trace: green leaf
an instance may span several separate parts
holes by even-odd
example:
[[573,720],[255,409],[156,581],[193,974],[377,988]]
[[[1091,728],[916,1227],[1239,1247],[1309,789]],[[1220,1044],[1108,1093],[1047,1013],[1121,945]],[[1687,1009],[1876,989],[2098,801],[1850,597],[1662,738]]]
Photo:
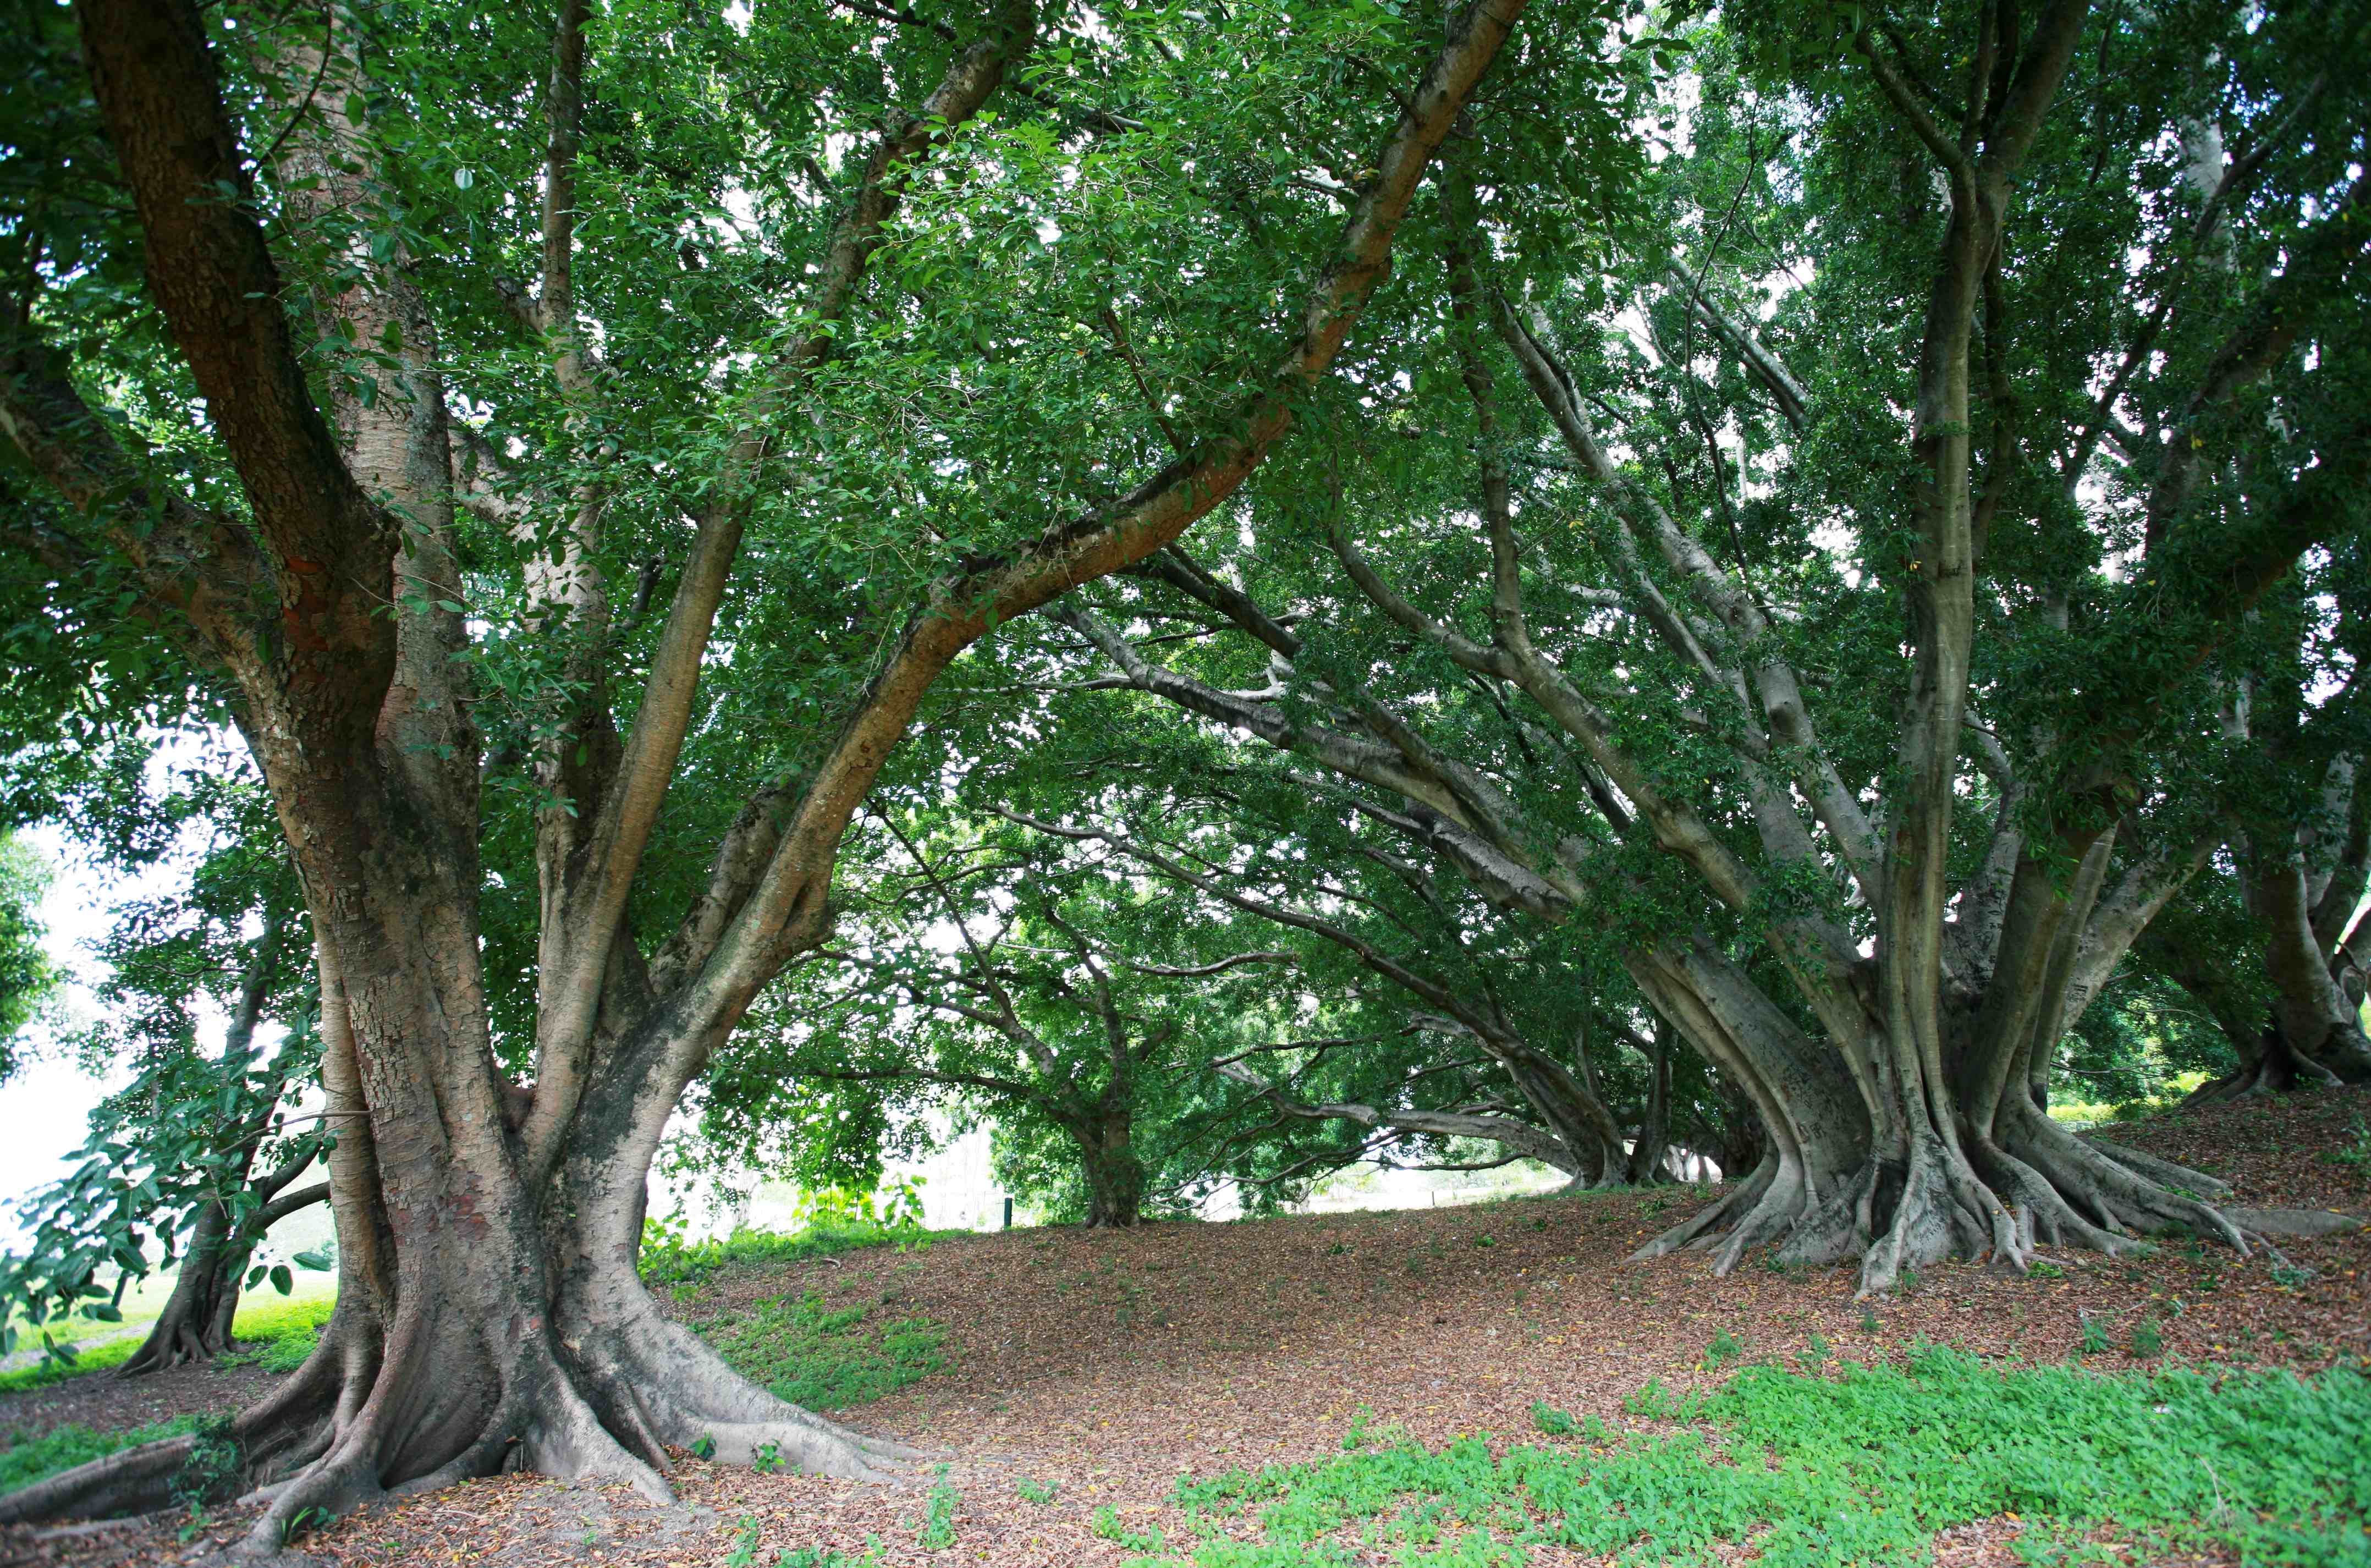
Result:
[[284,1296],[293,1292],[293,1274],[286,1264],[275,1264],[271,1268],[270,1276],[272,1284],[279,1293]]
[[312,1272],[325,1272],[332,1268],[331,1261],[324,1251],[317,1249],[295,1253],[291,1261],[297,1266]]

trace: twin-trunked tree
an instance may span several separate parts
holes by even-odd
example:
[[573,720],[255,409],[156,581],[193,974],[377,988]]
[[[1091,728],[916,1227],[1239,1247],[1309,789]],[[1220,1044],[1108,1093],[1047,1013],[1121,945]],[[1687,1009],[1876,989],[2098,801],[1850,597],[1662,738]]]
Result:
[[[0,396],[8,445],[64,505],[12,508],[10,543],[52,566],[129,584],[123,606],[214,684],[257,761],[302,882],[317,964],[340,1277],[337,1313],[306,1367],[230,1425],[243,1482],[276,1488],[252,1539],[266,1551],[311,1511],[515,1466],[665,1490],[665,1447],[709,1435],[728,1460],[767,1447],[809,1469],[861,1476],[891,1450],[767,1396],[658,1312],[635,1274],[646,1169],[672,1109],[771,978],[828,939],[833,859],[850,819],[936,675],[992,627],[1162,548],[1235,490],[1284,436],[1379,286],[1433,158],[1515,28],[1521,0],[1428,11],[1067,14],[1015,4],[880,22],[815,5],[702,18],[563,5],[555,28],[466,11],[289,12],[93,0],[35,40],[41,110],[19,129]],[[0,1503],[6,1519],[133,1507],[162,1496],[195,1442],[180,1438],[70,1472]],[[1498,75],[1537,95],[1608,46],[1607,17],[1575,7]],[[532,961],[492,974],[485,907],[533,883]],[[501,826],[531,813],[532,855],[503,857]],[[1149,374],[1174,383],[1157,418],[1138,401]],[[1620,136],[1619,119],[1581,98],[1592,133]]]
[[[1772,1147],[1750,1181],[1648,1248],[1715,1247],[1722,1268],[1762,1241],[1801,1262],[1861,1257],[1864,1291],[1952,1252],[2020,1264],[2038,1240],[2122,1249],[2172,1223],[2250,1242],[2209,1201],[2218,1182],[2065,1130],[2043,1112],[2056,1044],[2151,918],[2225,840],[2250,690],[2266,670],[2311,694],[2331,657],[2310,613],[2358,559],[2370,449],[2362,88],[2317,72],[2364,24],[2351,6],[2242,17],[2217,5],[2134,10],[1958,5],[1850,32],[1826,15],[1744,6],[1706,44],[1691,149],[1658,167],[1664,220],[1626,225],[1611,257],[1543,245],[1547,193],[1501,178],[1489,144],[1452,152],[1441,313],[1398,320],[1405,398],[1335,388],[1328,432],[1266,476],[1242,538],[1171,550],[1058,614],[1102,656],[1093,686],[1125,685],[1264,743],[1379,843],[1417,844],[1504,910],[1602,929],[1638,987],[1697,1052],[1752,1096]],[[1178,649],[1142,632],[1183,610],[1230,628]],[[2295,865],[2294,815],[2250,839],[2270,870]],[[1217,882],[1271,879],[1255,856],[1215,847]]]

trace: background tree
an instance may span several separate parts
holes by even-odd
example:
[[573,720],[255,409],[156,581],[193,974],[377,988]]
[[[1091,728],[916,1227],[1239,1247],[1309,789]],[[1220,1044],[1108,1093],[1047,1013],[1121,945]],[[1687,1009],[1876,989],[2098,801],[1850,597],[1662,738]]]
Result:
[[[1394,1085],[1385,1103],[1341,1111],[1392,1137],[1483,1138],[1560,1170],[1580,1185],[1619,1185],[1629,1177],[1624,1124],[1605,1101],[1587,1050],[1596,997],[1571,983],[1565,953],[1528,950],[1418,868],[1359,832],[1354,811],[1313,801],[1302,780],[1243,770],[1220,783],[1176,779],[1165,790],[1072,805],[1067,823],[1010,813],[1043,834],[1104,848],[1114,867],[1162,879],[1218,906],[1304,937],[1304,972],[1328,976],[1330,991],[1350,1002],[1324,1009],[1332,1049],[1404,1040],[1411,1030],[1465,1071],[1482,1067],[1483,1090],[1461,1072],[1427,1072],[1417,1101]],[[1290,1106],[1243,1057],[1304,1048],[1289,1038],[1247,1043],[1223,1064],[1228,1077]],[[1632,1032],[1628,1022],[1597,1020],[1600,1044]]]
[[1294,1016],[1293,953],[1248,944],[1269,933],[1207,914],[1194,900],[1040,836],[989,818],[987,832],[943,816],[885,827],[892,844],[839,923],[815,985],[783,991],[773,1042],[747,1029],[708,1090],[711,1116],[728,1084],[776,1096],[811,1092],[814,1085],[865,1086],[873,1104],[827,1134],[881,1126],[879,1111],[911,1117],[951,1095],[992,1119],[1007,1174],[1043,1168],[1039,1146],[1055,1143],[1065,1176],[1030,1182],[1092,1227],[1132,1227],[1195,1108],[1209,1059]]
[[[295,1107],[317,1082],[318,1043],[297,883],[264,800],[251,779],[226,784],[195,773],[191,792],[168,809],[214,815],[215,840],[192,869],[186,893],[121,905],[96,951],[107,975],[93,990],[98,1016],[74,1041],[87,1071],[101,1076],[129,1070],[130,1081],[94,1109],[86,1145],[69,1159],[72,1173],[26,1204],[30,1241],[0,1265],[0,1298],[54,1345],[47,1321],[73,1317],[116,1321],[125,1287],[159,1268],[179,1268],[173,1287],[144,1343],[120,1369],[125,1377],[211,1358],[230,1348],[240,1292],[270,1279],[284,1293],[293,1284],[287,1262],[253,1262],[259,1242],[274,1223],[329,1197],[326,1181],[298,1184],[327,1148],[333,1131]],[[205,1043],[214,1015],[222,1019],[219,1048]],[[327,1260],[307,1252],[304,1267],[327,1268]]]
[[[1452,310],[1394,339],[1422,405],[1336,390],[1329,432],[1260,488],[1258,530],[1163,559],[1144,590],[1106,595],[1106,617],[1143,617],[1191,602],[1238,633],[1147,655],[1116,621],[1070,611],[1116,680],[1324,768],[1502,909],[1619,930],[1630,975],[1694,1047],[1752,1098],[1772,1152],[1736,1193],[1654,1244],[1717,1246],[1722,1268],[1764,1239],[1800,1262],[1861,1256],[1864,1291],[1951,1251],[2020,1260],[2037,1237],[2118,1250],[2163,1224],[2201,1225],[2244,1247],[2188,1173],[2075,1137],[2041,1111],[2056,1047],[2142,929],[2219,840],[2217,711],[2249,656],[2250,609],[2273,592],[2324,594],[2359,529],[2361,252],[2359,121],[2308,63],[2360,16],[2290,14],[2252,33],[2218,7],[2095,17],[2084,6],[1942,9],[1860,29],[1783,6],[1758,8],[1706,44],[1694,154],[1660,166],[1674,222],[1630,228],[1612,266],[1539,241],[1538,183],[1483,140],[1452,165],[1465,204],[1440,266]],[[2199,200],[2156,128],[2197,113],[2221,117],[2237,156]],[[2202,277],[2181,259],[2211,243],[2261,262]],[[2235,481],[2207,481],[2192,453],[2228,450]],[[2096,292],[2062,307],[2076,268]],[[2095,401],[2093,366],[2123,365]]]
[[[2288,621],[2291,635],[2261,652],[2225,708],[2224,727],[2236,750],[2231,811],[2230,875],[2218,874],[2151,948],[2150,960],[2193,996],[2238,1051],[2239,1066],[2199,1091],[2203,1101],[2371,1080],[2371,1043],[2363,1020],[2366,970],[2371,972],[2371,917],[2364,898],[2371,869],[2371,782],[2363,778],[2363,759],[2371,754],[2357,659],[2345,656],[2341,640],[2323,641],[2299,622],[2318,618],[2319,606],[2286,594],[2264,617]],[[2341,602],[2353,597],[2351,569],[2341,581]],[[2317,651],[2342,665],[2342,676],[2312,657]],[[2358,613],[2340,624],[2359,633]]]
[[32,846],[15,834],[0,834],[0,1082],[5,1082],[23,1064],[21,1034],[55,990],[60,977],[44,947],[45,929],[40,918],[39,905],[50,881],[48,870]]
[[[1422,1161],[1449,1158],[1443,1140],[1484,1138],[1498,1143],[1498,1161],[1536,1158],[1584,1185],[1650,1179],[1668,1135],[1669,1083],[1658,1100],[1653,1023],[1611,956],[1576,931],[1527,928],[1406,854],[1390,813],[1258,749],[1211,742],[1158,712],[1113,715],[1096,692],[1109,682],[1028,683],[1033,656],[1020,649],[1012,663],[949,690],[1026,690],[1044,704],[1029,723],[1041,740],[982,753],[966,789],[968,803],[1071,847],[1115,875],[1165,883],[1214,916],[1251,928],[1237,945],[1280,945],[1298,954],[1299,1012],[1213,1060],[1233,1082],[1266,1094],[1281,1073],[1299,1100],[1339,1103],[1366,1132],[1340,1128],[1318,1147],[1271,1102],[1256,1128],[1237,1124],[1225,1139],[1234,1159],[1278,1136],[1294,1147],[1262,1156],[1261,1184],[1302,1178],[1392,1146]],[[1148,648],[1207,639],[1227,623],[1164,605],[1137,639]],[[1705,1081],[1683,1072],[1683,1097]]]

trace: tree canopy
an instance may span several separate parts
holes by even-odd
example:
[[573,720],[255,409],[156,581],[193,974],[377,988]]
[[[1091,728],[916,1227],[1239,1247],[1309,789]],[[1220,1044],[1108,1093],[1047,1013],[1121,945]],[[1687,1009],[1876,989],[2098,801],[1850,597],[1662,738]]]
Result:
[[[1121,1226],[1231,1181],[1270,1202],[1352,1160],[1541,1161],[1585,1185],[1659,1180],[1674,1147],[1718,1161],[1725,1194],[1648,1246],[1855,1265],[1864,1293],[1950,1253],[2018,1265],[2044,1240],[2124,1251],[2175,1225],[2253,1248],[2213,1177],[2076,1134],[2046,1114],[2055,1076],[2127,1071],[2194,1004],[2180,1046],[2239,1091],[2367,1078],[2365,630],[2367,86],[2333,67],[2371,40],[2362,6],[1650,5],[1625,0],[1123,5],[390,6],[276,13],[158,0],[28,11],[22,83],[0,111],[0,591],[21,667],[0,690],[8,810],[136,859],[183,821],[145,785],[159,748],[209,733],[233,747],[202,806],[226,835],[189,899],[123,923],[113,1048],[156,1063],[144,1110],[118,1105],[20,1297],[50,1310],[103,1295],[99,1264],[144,1224],[237,1280],[260,1216],[318,1159],[337,1224],[338,1311],[306,1367],[233,1424],[240,1485],[280,1484],[256,1541],[379,1493],[520,1466],[665,1491],[670,1444],[863,1477],[901,1454],[754,1388],[659,1309],[636,1273],[652,1160],[687,1106],[716,1151],[858,1181],[923,1106],[996,1123],[1006,1175]],[[0,1519],[144,1505],[191,1457],[189,1437],[126,1452],[0,1502]],[[190,1049],[198,999],[289,1028],[280,1056]],[[282,1105],[318,1076],[319,1127],[292,1140]]]

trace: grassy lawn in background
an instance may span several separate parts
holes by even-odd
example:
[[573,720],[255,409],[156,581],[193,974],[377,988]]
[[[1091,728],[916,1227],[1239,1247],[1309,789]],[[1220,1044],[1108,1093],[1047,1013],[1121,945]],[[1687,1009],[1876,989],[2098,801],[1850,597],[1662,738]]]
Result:
[[792,1402],[815,1410],[837,1410],[865,1402],[931,1375],[943,1365],[944,1326],[923,1317],[890,1317],[871,1301],[831,1307],[813,1289],[741,1299],[709,1288],[725,1270],[761,1274],[815,1259],[885,1247],[920,1252],[940,1239],[970,1232],[933,1232],[855,1216],[834,1216],[789,1233],[745,1229],[711,1240],[690,1242],[662,1235],[646,1243],[641,1269],[652,1286],[688,1307],[686,1321],[743,1375]]
[[[228,1364],[262,1364],[277,1368],[289,1353],[283,1345],[298,1343],[308,1351],[319,1325],[326,1321],[335,1303],[336,1285],[334,1274],[298,1273],[293,1293],[283,1297],[268,1284],[243,1295],[233,1332],[242,1344]],[[106,1339],[79,1338],[75,1358],[68,1364],[39,1357],[38,1332],[27,1335],[20,1326],[20,1354],[29,1338],[36,1355],[0,1374],[0,1395],[50,1386],[75,1377],[114,1369],[136,1352],[171,1289],[171,1275],[143,1281],[145,1313],[135,1317],[132,1308],[134,1292],[127,1288],[124,1323],[101,1325],[75,1320],[76,1331],[107,1329]],[[284,1369],[302,1364],[302,1352]]]
[[941,1346],[946,1328],[923,1317],[881,1317],[879,1308],[862,1303],[831,1309],[817,1292],[762,1298],[697,1324],[697,1330],[736,1371],[791,1402],[811,1410],[833,1411],[869,1401],[927,1377],[945,1364]]
[[[865,1402],[940,1368],[943,1327],[920,1318],[877,1321],[870,1307],[828,1309],[810,1292],[725,1307],[695,1326],[745,1375],[809,1409],[837,1409]],[[708,1241],[654,1247],[648,1272],[653,1284],[686,1297],[727,1265],[777,1265],[883,1245],[928,1246],[931,1233],[861,1221],[834,1221],[790,1234],[746,1231]],[[284,1297],[268,1286],[244,1295],[235,1330],[240,1347],[216,1365],[286,1373],[302,1365],[335,1307],[335,1276],[299,1274],[295,1291]],[[0,1450],[0,1493],[125,1447],[194,1428],[203,1418],[187,1415],[147,1425],[110,1431],[70,1424]],[[26,1391],[120,1366],[136,1349],[172,1288],[169,1274],[126,1292],[124,1332],[82,1349],[74,1363],[37,1362],[0,1375],[0,1393]],[[147,1309],[135,1318],[135,1299]]]
[[[1087,1231],[1070,1228],[942,1236],[841,1215],[799,1232],[654,1240],[644,1273],[680,1319],[753,1380],[880,1436],[933,1444],[950,1459],[905,1488],[818,1489],[773,1465],[705,1464],[696,1441],[675,1480],[684,1504],[715,1511],[714,1539],[680,1539],[683,1568],[910,1568],[961,1560],[986,1568],[1075,1562],[1110,1568],[1642,1568],[1741,1561],[1788,1568],[2099,1562],[2371,1567],[2371,1362],[2359,1339],[2371,1293],[2371,1097],[2352,1090],[2308,1101],[2237,1101],[2120,1124],[2115,1138],[2227,1178],[2259,1205],[2342,1209],[2367,1222],[2247,1259],[2187,1237],[2123,1259],[2054,1246],[2022,1277],[1971,1262],[1938,1263],[1886,1297],[1856,1302],[1847,1273],[1759,1262],[1718,1277],[1691,1257],[1625,1262],[1640,1240],[1711,1194],[1697,1189],[1531,1198],[1487,1205]],[[40,1394],[42,1420],[74,1424],[5,1451],[10,1487],[174,1429],[131,1423],[213,1419],[256,1380],[173,1377],[135,1401],[104,1380]],[[559,1568],[616,1527],[567,1487],[489,1487],[468,1496],[503,1568]],[[429,1507],[377,1510],[322,1532],[341,1562],[443,1562],[456,1496]],[[330,1301],[250,1297],[239,1324],[250,1369],[295,1365],[331,1306]],[[155,1526],[158,1551],[188,1520]]]

